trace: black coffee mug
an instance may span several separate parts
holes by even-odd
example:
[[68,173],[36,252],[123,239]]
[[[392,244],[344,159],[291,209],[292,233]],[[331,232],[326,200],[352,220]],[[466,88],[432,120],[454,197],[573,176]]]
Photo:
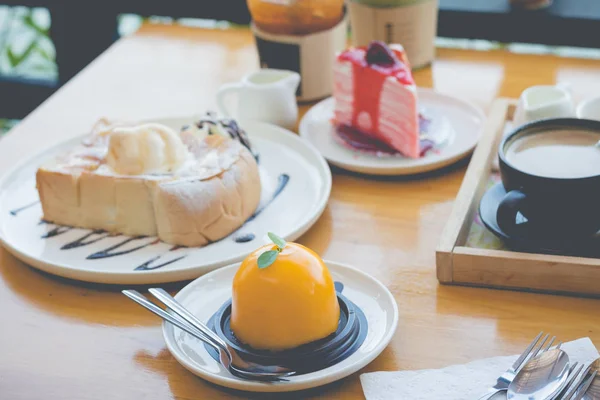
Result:
[[[538,120],[518,128],[502,140],[499,150],[499,162],[502,181],[507,193],[500,203],[497,212],[497,221],[500,228],[507,234],[514,237],[545,238],[564,238],[589,237],[600,230],[600,175],[578,178],[545,177],[525,172],[507,161],[506,153],[515,140],[526,135],[549,132],[557,130],[581,130],[597,132],[600,140],[600,121],[569,118]],[[519,213],[528,220],[524,223],[517,223],[517,217]]]

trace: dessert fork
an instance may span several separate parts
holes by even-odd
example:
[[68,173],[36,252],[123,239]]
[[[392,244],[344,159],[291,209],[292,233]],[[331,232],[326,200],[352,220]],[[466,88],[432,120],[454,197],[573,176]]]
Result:
[[590,364],[583,373],[580,374],[581,368],[573,375],[573,379],[570,379],[568,385],[564,391],[564,395],[560,398],[563,400],[591,400],[600,399],[600,393],[596,392],[595,388],[588,393],[588,390],[592,385],[600,369],[600,357]]
[[177,316],[167,312],[150,301],[136,290],[123,290],[122,293],[137,303],[158,316],[218,350],[220,363],[233,375],[244,379],[271,382],[277,382],[286,381],[285,377],[295,374],[296,372],[281,366],[261,365],[243,360],[230,346],[166,292],[162,289],[153,288],[148,291],[177,315]]
[[[485,394],[477,400],[488,400],[497,393],[504,391],[506,391],[520,369],[525,365],[525,361],[535,357],[542,352],[542,353],[550,349],[556,338],[554,335],[548,342],[549,334],[546,334],[542,339],[543,332],[540,332],[513,364],[513,365],[498,378],[496,384],[490,387]],[[561,344],[560,341],[556,348],[560,348]]]

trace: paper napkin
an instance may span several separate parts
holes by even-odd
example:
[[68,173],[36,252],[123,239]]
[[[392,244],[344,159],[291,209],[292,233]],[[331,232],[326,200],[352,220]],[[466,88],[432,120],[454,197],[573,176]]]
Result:
[[[478,360],[467,364],[450,366],[440,369],[429,370],[378,372],[362,374],[360,377],[366,400],[471,400],[478,399],[496,380],[519,356],[515,355]],[[589,338],[582,338],[565,344],[560,347],[568,353],[571,362],[590,363],[600,355]],[[495,395],[494,400],[507,399],[505,394]]]

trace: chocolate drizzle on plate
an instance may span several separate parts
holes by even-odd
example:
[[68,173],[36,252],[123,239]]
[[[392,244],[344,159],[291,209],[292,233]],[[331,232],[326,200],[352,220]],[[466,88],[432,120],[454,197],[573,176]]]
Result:
[[[267,207],[278,197],[285,188],[289,182],[290,178],[289,174],[282,174],[278,176],[277,185],[270,198],[261,205],[260,204],[254,214],[247,219],[245,223],[242,227],[247,223],[253,220]],[[237,243],[246,243],[256,239],[256,234],[249,232],[245,233],[235,234],[232,239]]]
[[57,226],[53,229],[52,229],[41,236],[42,239],[45,239],[55,237],[63,234],[73,229],[72,227],[64,226]]
[[[115,251],[129,243],[137,240],[146,239],[147,237],[141,236],[139,237],[131,237],[105,249],[89,255],[86,259],[92,260],[125,255],[152,245],[160,243],[159,239],[132,248],[120,251]],[[108,232],[101,230],[93,230],[76,239],[66,243],[59,250],[68,250],[87,246],[113,236]],[[177,245],[170,248],[166,253],[155,256],[134,269],[136,271],[145,271],[158,269],[176,262],[186,257],[187,254],[182,255],[158,264],[153,264],[168,253],[187,247]],[[73,229],[72,227],[64,226],[57,226],[41,236],[41,238],[45,239],[61,235]],[[41,219],[38,225],[50,223]]]
[[253,220],[267,207],[278,197],[285,188],[289,182],[290,178],[289,174],[279,174],[277,185],[272,195],[263,205],[259,205],[257,209],[253,215],[248,218],[249,219],[245,222],[249,222]]
[[[103,230],[95,230],[84,235],[72,241],[67,243],[61,247],[61,250],[65,250],[77,248],[85,246],[94,243],[103,239],[111,235]],[[101,235],[97,237],[87,240],[85,240],[96,235]]]
[[145,236],[140,236],[136,237],[131,237],[124,240],[116,244],[105,249],[92,254],[85,258],[91,260],[100,259],[118,256],[130,253],[143,248],[147,247],[151,245],[158,244],[160,241],[157,239],[153,241],[145,243],[145,244],[128,249],[120,251],[113,251],[118,249],[131,242],[148,238]]
[[12,215],[15,216],[22,211],[23,211],[32,207],[41,202],[39,201],[34,201],[34,202],[10,211],[8,212]]
[[[162,254],[154,257],[144,263],[140,265],[133,270],[138,271],[146,271],[158,269],[168,265],[185,258],[187,254],[183,255],[167,261],[163,262],[159,264],[154,265],[152,264],[160,259],[166,254]],[[182,246],[174,246],[167,252],[172,252],[184,247]]]
[[256,237],[254,233],[246,233],[244,234],[237,235],[234,237],[234,241],[237,243],[246,243],[251,241],[255,239],[255,237]]

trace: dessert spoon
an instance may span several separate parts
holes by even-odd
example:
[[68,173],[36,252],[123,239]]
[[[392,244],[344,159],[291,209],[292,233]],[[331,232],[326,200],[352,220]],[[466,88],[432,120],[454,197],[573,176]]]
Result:
[[559,349],[552,349],[537,356],[529,361],[517,374],[514,379],[508,387],[507,396],[507,400],[541,400],[552,399],[561,392],[569,377],[569,357],[565,352]]
[[217,335],[162,289],[148,289],[154,296],[181,318],[178,318],[157,306],[135,290],[125,290],[121,292],[129,298],[166,321],[176,326],[214,348],[218,351],[221,364],[230,371],[232,375],[245,379],[269,382],[286,381],[285,377],[295,374],[296,372],[281,366],[261,365],[245,361]]
[[[538,354],[546,352],[550,349],[556,338],[554,335],[548,342],[549,334],[546,334],[542,339],[543,332],[540,332],[528,346],[515,362],[498,378],[496,384],[489,388],[487,392],[477,400],[489,400],[498,393],[507,391],[509,385],[514,379],[516,375],[523,367],[526,361],[535,358]],[[561,347],[562,342],[558,342],[557,349]]]

